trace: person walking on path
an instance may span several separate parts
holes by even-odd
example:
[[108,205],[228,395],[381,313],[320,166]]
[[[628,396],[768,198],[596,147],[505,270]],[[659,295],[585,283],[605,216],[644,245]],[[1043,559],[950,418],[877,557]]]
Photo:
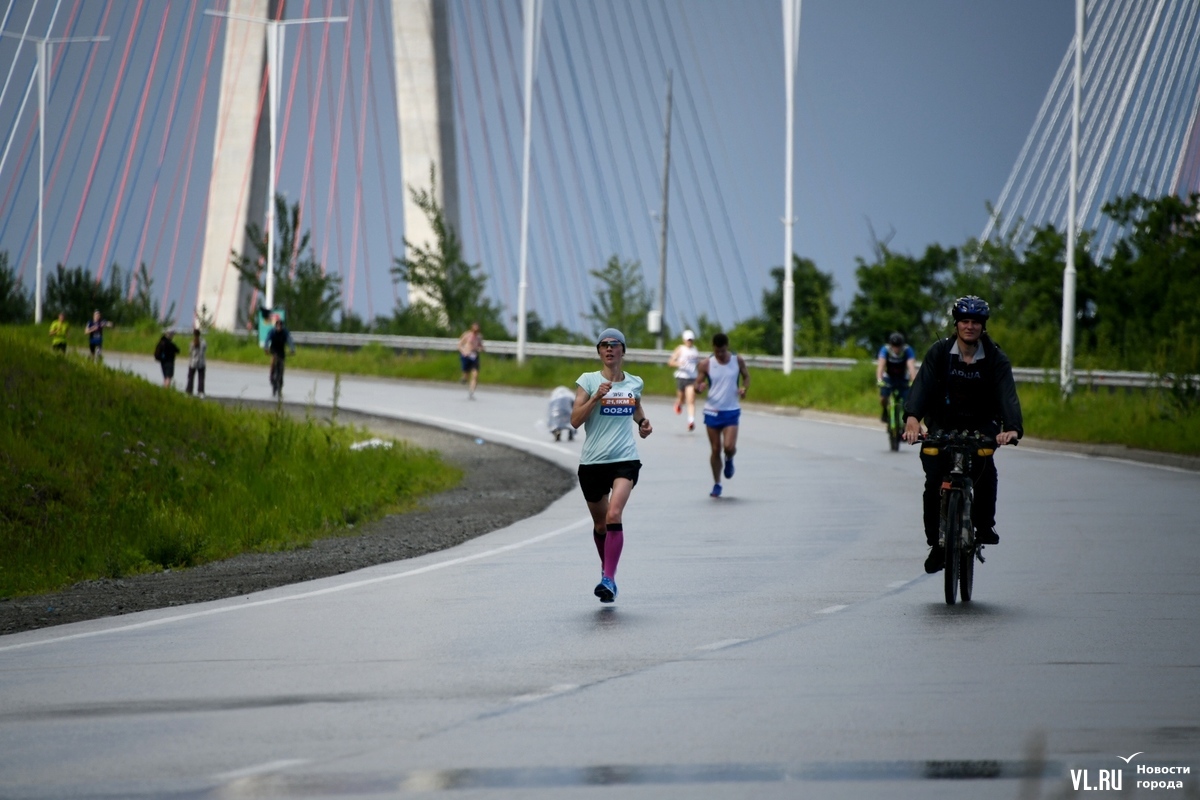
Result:
[[198,376],[198,393],[202,400],[205,396],[206,358],[207,341],[202,337],[200,329],[196,328],[193,332],[193,336],[189,349],[189,363],[186,390],[187,394],[193,394],[194,380]]
[[682,337],[682,344],[676,347],[667,364],[677,369],[674,374],[677,389],[674,409],[676,416],[681,413],[683,405],[687,406],[688,431],[694,431],[695,403],[695,384],[697,376],[697,365],[700,359],[700,354],[694,343],[695,335],[691,330],[684,330]]
[[101,313],[98,309],[94,311],[92,320],[88,323],[85,329],[85,333],[88,338],[90,356],[93,361],[102,361],[103,328],[113,328],[113,323],[102,319]]
[[469,399],[473,400],[478,378],[480,355],[484,348],[483,338],[479,322],[475,321],[459,338],[458,347],[462,372],[461,383],[468,383]]
[[593,524],[593,538],[602,566],[601,579],[593,591],[602,603],[612,603],[618,595],[615,577],[623,546],[623,511],[637,482],[641,466],[633,433],[632,420],[640,437],[644,439],[654,431],[641,405],[644,380],[624,371],[623,364],[626,348],[625,336],[616,328],[607,328],[599,334],[596,347],[602,366],[600,371],[584,373],[578,378],[574,404],[571,415],[571,426],[584,428],[586,438],[581,453],[578,478]]
[[165,330],[156,347],[154,356],[160,363],[162,371],[164,388],[170,388],[173,380],[176,357],[181,349],[173,342],[174,330]]
[[710,497],[720,497],[722,493],[721,477],[732,478],[735,470],[733,459],[737,451],[737,439],[740,416],[740,399],[745,397],[751,379],[743,358],[729,350],[729,340],[725,333],[716,333],[713,338],[713,355],[700,361],[697,367],[696,391],[701,393],[710,386],[703,410],[710,447],[710,464],[714,481]]
[[60,312],[56,321],[52,322],[49,329],[49,334],[51,338],[52,349],[65,354],[67,347],[67,336],[69,328],[69,324],[65,319],[65,314]]

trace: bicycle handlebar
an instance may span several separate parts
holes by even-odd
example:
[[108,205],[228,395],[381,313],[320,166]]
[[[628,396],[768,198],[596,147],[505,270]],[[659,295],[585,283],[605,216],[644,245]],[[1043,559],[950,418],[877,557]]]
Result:
[[[920,443],[926,446],[942,448],[977,449],[994,449],[1001,446],[994,437],[978,432],[951,431],[935,435],[923,434],[912,444]],[[1016,446],[1020,440],[1012,440],[1011,445]]]

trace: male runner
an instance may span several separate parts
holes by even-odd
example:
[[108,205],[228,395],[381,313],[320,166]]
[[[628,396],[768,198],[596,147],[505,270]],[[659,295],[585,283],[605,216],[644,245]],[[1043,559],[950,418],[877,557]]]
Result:
[[[718,333],[713,336],[713,355],[700,361],[697,367],[696,391],[701,394],[711,384],[703,410],[710,447],[710,464],[714,480],[710,497],[720,497],[722,493],[721,476],[732,478],[734,474],[733,458],[736,453],[737,438],[740,415],[740,399],[745,397],[750,381],[750,377],[743,358],[730,352],[727,334]],[[722,445],[724,450],[724,460],[722,465]]]

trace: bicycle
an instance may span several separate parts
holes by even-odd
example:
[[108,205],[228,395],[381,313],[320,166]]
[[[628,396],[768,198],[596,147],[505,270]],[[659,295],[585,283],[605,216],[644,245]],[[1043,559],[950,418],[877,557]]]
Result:
[[283,383],[284,363],[283,356],[273,355],[270,371],[270,382],[272,389],[272,396],[281,396]]
[[971,509],[973,499],[972,462],[976,456],[991,456],[998,446],[994,438],[976,432],[953,432],[921,438],[923,455],[936,455],[945,452],[951,456],[951,467],[942,479],[939,521],[939,543],[945,555],[944,580],[945,602],[954,606],[960,593],[964,603],[972,599],[975,560],[986,563],[982,553],[984,545],[976,541]]
[[890,449],[897,452],[900,448],[904,426],[904,403],[899,391],[893,387],[889,392],[889,396],[886,409],[887,425],[887,432]]

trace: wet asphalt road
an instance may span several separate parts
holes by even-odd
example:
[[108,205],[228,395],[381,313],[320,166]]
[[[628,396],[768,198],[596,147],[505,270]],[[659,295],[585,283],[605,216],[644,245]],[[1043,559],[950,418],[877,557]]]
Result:
[[[1001,543],[977,569],[974,603],[946,607],[940,576],[924,576],[917,453],[888,453],[882,427],[822,422],[750,410],[743,413],[736,475],[714,501],[703,430],[689,434],[664,399],[645,404],[656,433],[640,445],[644,468],[626,516],[618,602],[602,607],[591,593],[600,573],[581,496],[573,492],[539,516],[441,553],[244,597],[0,637],[0,798],[226,798],[322,797],[641,798],[1049,798],[1075,795],[1074,782],[1122,781],[1122,797],[1151,796],[1137,767],[1200,769],[1200,553],[1200,473],[1011,447],[999,453]],[[481,389],[473,403],[458,386],[346,378],[340,383],[342,407],[434,423],[525,449],[574,467],[581,441],[555,443],[545,429],[547,395]],[[208,374],[211,394],[267,398],[266,371],[214,364]],[[288,400],[330,402],[331,379],[292,370],[285,390]],[[1200,774],[1153,778],[1185,781],[1185,789],[1152,794],[1195,798]],[[154,361],[124,358],[133,370],[152,376]]]

